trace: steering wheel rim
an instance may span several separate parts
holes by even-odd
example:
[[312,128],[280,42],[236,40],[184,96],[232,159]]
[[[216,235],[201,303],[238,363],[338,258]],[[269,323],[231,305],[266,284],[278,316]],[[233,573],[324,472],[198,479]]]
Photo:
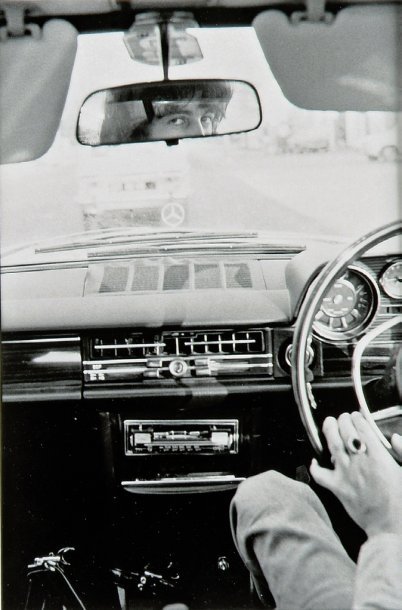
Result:
[[[307,351],[311,342],[312,330],[315,316],[327,291],[337,277],[344,273],[349,265],[366,251],[382,242],[395,236],[402,231],[402,221],[398,221],[386,225],[367,234],[357,240],[350,245],[324,267],[311,286],[304,299],[297,318],[293,340],[291,373],[294,396],[299,409],[299,413],[313,448],[318,454],[322,454],[324,450],[319,431],[313,413],[317,406],[314,397],[311,383],[307,378]],[[390,450],[390,445],[376,424],[369,411],[365,409],[361,411],[383,444]]]

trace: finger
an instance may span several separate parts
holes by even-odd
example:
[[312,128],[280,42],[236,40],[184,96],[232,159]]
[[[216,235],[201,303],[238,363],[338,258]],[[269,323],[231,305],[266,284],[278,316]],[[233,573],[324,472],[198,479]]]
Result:
[[310,472],[312,476],[316,483],[329,490],[334,492],[335,486],[335,471],[324,468],[319,465],[316,459],[313,459],[310,466]]
[[347,467],[349,465],[350,459],[346,451],[344,443],[340,435],[337,420],[333,417],[327,417],[324,421],[323,428],[323,432],[325,436],[331,456],[335,466],[343,466]]
[[391,438],[391,444],[394,450],[400,459],[402,460],[402,436],[396,433],[394,433]]
[[338,419],[338,427],[340,435],[349,454],[353,454],[360,453],[364,445],[354,424],[351,415],[348,413],[342,413]]
[[369,452],[374,453],[382,452],[386,451],[380,440],[371,426],[368,422],[360,412],[353,412],[351,415],[354,424],[358,432],[360,437],[365,443]]

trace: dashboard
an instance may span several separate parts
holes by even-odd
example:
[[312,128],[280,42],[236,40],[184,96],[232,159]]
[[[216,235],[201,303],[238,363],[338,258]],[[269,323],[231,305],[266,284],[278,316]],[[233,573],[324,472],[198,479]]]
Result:
[[[196,388],[213,393],[228,392],[267,391],[289,385],[293,326],[302,292],[297,285],[302,283],[295,272],[296,260],[306,254],[302,251],[299,256],[264,259],[212,258],[144,259],[114,263],[98,263],[79,268],[3,271],[3,400],[85,399],[100,396],[158,395],[162,393],[191,394]],[[351,265],[343,276],[335,281],[323,300],[314,323],[314,336],[309,359],[316,383],[350,377],[350,354],[355,342],[367,329],[402,311],[402,260],[396,255],[365,258]],[[388,345],[374,343],[365,359],[370,365],[369,375],[377,375],[393,343],[399,339],[398,330],[393,330]],[[306,272],[300,264],[297,275],[306,277]],[[309,269],[309,278],[312,283],[316,269]]]

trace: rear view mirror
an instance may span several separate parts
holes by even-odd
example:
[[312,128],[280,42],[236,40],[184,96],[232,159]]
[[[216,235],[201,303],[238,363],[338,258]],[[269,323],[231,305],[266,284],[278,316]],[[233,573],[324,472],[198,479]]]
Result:
[[261,110],[258,95],[254,87],[244,81],[226,80],[181,80],[129,85],[98,91],[90,95],[83,103],[78,120],[77,137],[80,143],[91,146],[156,141],[176,141],[183,138],[210,136],[244,132],[256,129],[261,121]]

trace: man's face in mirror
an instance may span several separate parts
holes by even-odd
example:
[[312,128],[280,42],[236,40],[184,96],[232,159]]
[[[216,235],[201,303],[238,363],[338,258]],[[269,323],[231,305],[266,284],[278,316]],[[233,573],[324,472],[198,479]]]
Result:
[[204,100],[158,102],[154,102],[153,105],[155,116],[149,124],[146,131],[150,139],[172,139],[184,137],[209,136],[215,133],[220,122],[224,116],[225,106],[221,101],[209,100]]

